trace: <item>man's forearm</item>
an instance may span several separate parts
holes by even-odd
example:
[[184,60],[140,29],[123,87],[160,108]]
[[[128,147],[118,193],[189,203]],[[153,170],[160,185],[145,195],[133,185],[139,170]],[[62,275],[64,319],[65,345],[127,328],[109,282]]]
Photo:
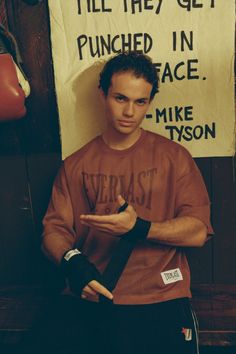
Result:
[[170,245],[182,247],[199,247],[203,246],[206,240],[207,234],[207,228],[204,223],[197,219],[193,217],[183,216],[185,217],[179,217],[163,222],[152,222],[147,238],[149,241],[154,242]]
[[[152,222],[148,234],[144,234],[145,238],[152,242],[156,242],[169,245],[183,247],[201,247],[205,243],[207,235],[207,228],[205,224],[197,218],[188,216],[174,218],[163,222]],[[88,227],[92,227],[96,230],[119,236],[125,235],[136,226],[138,216],[132,205],[128,205],[122,212],[116,214],[104,215],[97,215],[89,214],[80,216],[81,223]],[[120,195],[119,197],[119,202],[120,206],[124,205],[125,201]]]
[[54,233],[56,234],[51,234],[43,235],[42,250],[45,255],[52,261],[57,264],[60,264],[61,260],[62,257],[65,252],[74,247],[74,240],[72,243],[72,239],[67,238],[62,235],[58,234]]

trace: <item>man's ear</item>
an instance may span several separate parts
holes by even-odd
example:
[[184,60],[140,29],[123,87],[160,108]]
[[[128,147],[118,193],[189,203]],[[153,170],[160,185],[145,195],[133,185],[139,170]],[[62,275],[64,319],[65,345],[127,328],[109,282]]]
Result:
[[153,101],[155,96],[151,96],[153,97],[150,97],[149,101],[150,105]]
[[154,100],[155,96],[151,97],[150,96],[149,105],[151,106]]
[[99,90],[99,94],[103,103],[104,103],[105,99],[106,101],[106,97],[107,97],[101,87]]

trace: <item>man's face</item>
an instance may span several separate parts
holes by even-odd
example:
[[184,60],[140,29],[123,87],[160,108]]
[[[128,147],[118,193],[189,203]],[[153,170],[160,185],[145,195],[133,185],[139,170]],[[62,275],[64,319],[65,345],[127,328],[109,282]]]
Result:
[[152,85],[143,78],[141,77],[137,78],[132,72],[121,72],[113,75],[107,96],[103,94],[105,106],[106,115],[108,123],[108,129],[118,132],[122,134],[131,135],[137,131],[150,105],[150,96],[152,89]]

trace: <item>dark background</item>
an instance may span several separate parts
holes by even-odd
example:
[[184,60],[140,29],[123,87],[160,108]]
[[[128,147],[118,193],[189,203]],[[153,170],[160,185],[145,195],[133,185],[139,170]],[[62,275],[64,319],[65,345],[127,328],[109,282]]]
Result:
[[[35,6],[30,6],[19,0],[0,0],[0,20],[14,35],[18,42],[24,63],[24,67],[31,86],[31,94],[26,100],[27,114],[24,118],[17,121],[7,122],[0,122],[0,222],[0,287],[20,285],[38,284],[42,282],[51,282],[50,266],[41,254],[40,247],[41,221],[46,209],[50,195],[53,180],[60,164],[61,156],[60,137],[54,83],[49,33],[49,19],[47,1],[43,1]],[[216,236],[201,249],[189,249],[188,255],[192,272],[192,285],[205,284],[211,285],[218,284],[225,285],[236,284],[236,247],[235,182],[236,174],[234,157],[220,157],[218,158],[201,158],[195,159],[203,175],[212,203],[212,222]]]

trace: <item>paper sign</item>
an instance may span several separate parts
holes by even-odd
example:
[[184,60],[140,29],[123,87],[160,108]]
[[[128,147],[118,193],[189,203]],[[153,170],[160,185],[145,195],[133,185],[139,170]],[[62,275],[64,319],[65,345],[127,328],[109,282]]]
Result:
[[185,146],[194,157],[233,156],[235,149],[234,69],[234,38],[235,0],[73,0],[61,1],[49,0],[51,30],[52,51],[54,67],[57,98],[60,121],[62,149],[63,159],[75,151],[104,130],[106,125],[98,88],[98,76],[106,60],[122,50],[142,50],[152,58],[160,77],[160,91],[152,102],[150,109],[143,122],[143,128],[156,132]]

